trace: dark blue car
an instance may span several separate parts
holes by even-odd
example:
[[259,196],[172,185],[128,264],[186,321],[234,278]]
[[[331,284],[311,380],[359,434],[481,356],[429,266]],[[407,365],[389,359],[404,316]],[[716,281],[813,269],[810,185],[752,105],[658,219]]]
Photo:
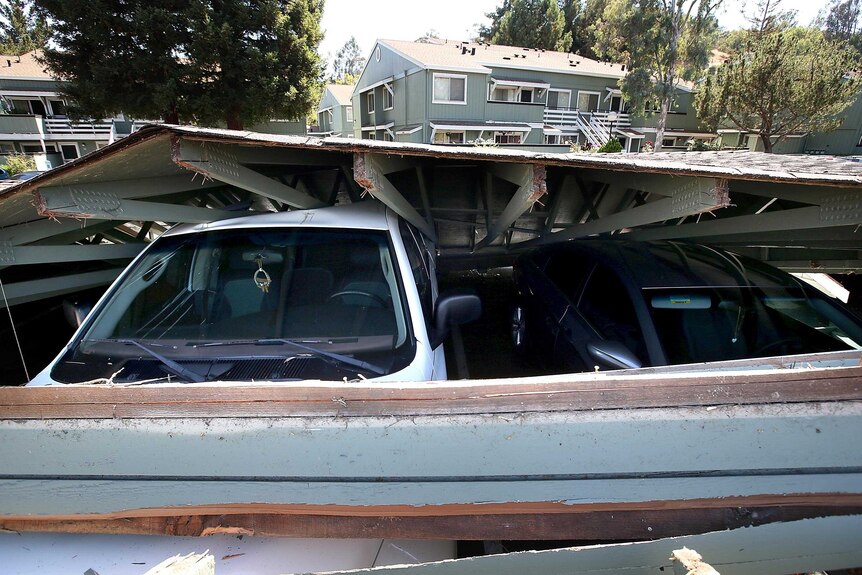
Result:
[[764,263],[708,246],[677,242],[637,242],[621,240],[583,240],[541,248],[521,256],[513,267],[517,296],[511,324],[512,340],[516,350],[526,352],[571,372],[679,364],[855,349],[862,349],[862,321],[840,303],[786,273]]

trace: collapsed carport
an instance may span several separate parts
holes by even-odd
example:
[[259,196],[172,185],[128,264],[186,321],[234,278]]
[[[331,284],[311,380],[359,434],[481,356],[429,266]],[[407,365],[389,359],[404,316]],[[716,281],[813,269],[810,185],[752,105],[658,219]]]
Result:
[[[345,537],[360,532],[370,536],[477,539],[643,539],[862,510],[862,450],[852,438],[862,422],[860,379],[857,351],[834,355],[771,361],[770,369],[744,361],[708,366],[694,372],[673,368],[531,379],[380,386],[294,385],[235,388],[118,388],[10,389],[0,392],[0,431],[4,433],[6,505],[0,523],[5,529],[198,535],[209,529],[233,528],[271,535]],[[612,155],[547,155],[498,149],[425,146],[335,139],[324,140],[164,126],[149,127],[105,149],[9,190],[2,198],[3,283],[12,308],[108,283],[145,244],[174,222],[207,222],[245,212],[310,208],[377,198],[436,240],[444,269],[505,266],[519,250],[541,243],[623,232],[634,239],[692,238],[745,252],[790,270],[855,271],[861,263],[856,228],[862,221],[862,165],[844,159],[736,153]],[[45,457],[18,457],[36,441]]]

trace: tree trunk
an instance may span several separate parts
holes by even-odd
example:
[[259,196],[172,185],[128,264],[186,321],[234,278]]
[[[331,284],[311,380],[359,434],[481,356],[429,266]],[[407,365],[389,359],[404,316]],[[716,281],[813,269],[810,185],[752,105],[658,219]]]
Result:
[[172,108],[163,115],[163,122],[169,124],[173,124],[177,125],[180,123],[178,113],[176,108]]
[[230,110],[226,118],[227,128],[231,130],[241,130],[244,128],[243,123],[239,118],[238,114],[238,110]]
[[670,105],[670,97],[665,97],[661,103],[660,113],[656,130],[656,139],[654,151],[660,151],[662,147],[662,142],[666,126],[667,117]]
[[762,133],[759,136],[763,144],[765,153],[773,153],[773,144],[770,135]]

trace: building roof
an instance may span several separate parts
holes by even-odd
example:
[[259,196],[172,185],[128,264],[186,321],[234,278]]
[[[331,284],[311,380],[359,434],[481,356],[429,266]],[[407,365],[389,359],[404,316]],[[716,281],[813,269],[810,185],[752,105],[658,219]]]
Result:
[[22,78],[51,80],[55,79],[36,58],[40,52],[34,51],[19,56],[13,55],[0,55],[0,78]]
[[491,68],[506,67],[550,71],[561,73],[622,78],[625,74],[624,65],[601,62],[570,53],[479,43],[448,40],[439,40],[433,43],[383,39],[377,42],[394,50],[422,67],[445,70],[457,70],[484,73],[488,73]]
[[355,85],[351,84],[347,85],[341,84],[328,84],[326,88],[333,96],[339,105],[350,105],[353,92]]

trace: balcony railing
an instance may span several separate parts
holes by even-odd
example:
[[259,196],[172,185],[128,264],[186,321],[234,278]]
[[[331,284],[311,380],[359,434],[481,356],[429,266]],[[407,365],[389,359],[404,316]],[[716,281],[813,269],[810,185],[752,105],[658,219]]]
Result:
[[63,118],[43,118],[45,134],[64,135],[99,135],[110,136],[112,129],[113,121],[76,122]]
[[630,114],[618,112],[610,112],[606,110],[589,112],[580,110],[573,108],[546,108],[544,112],[544,122],[548,124],[567,125],[577,125],[579,117],[583,121],[588,122],[595,121],[608,124],[612,121],[607,117],[612,113],[616,113],[616,117],[613,121],[614,127],[629,127],[631,124],[631,118]]

